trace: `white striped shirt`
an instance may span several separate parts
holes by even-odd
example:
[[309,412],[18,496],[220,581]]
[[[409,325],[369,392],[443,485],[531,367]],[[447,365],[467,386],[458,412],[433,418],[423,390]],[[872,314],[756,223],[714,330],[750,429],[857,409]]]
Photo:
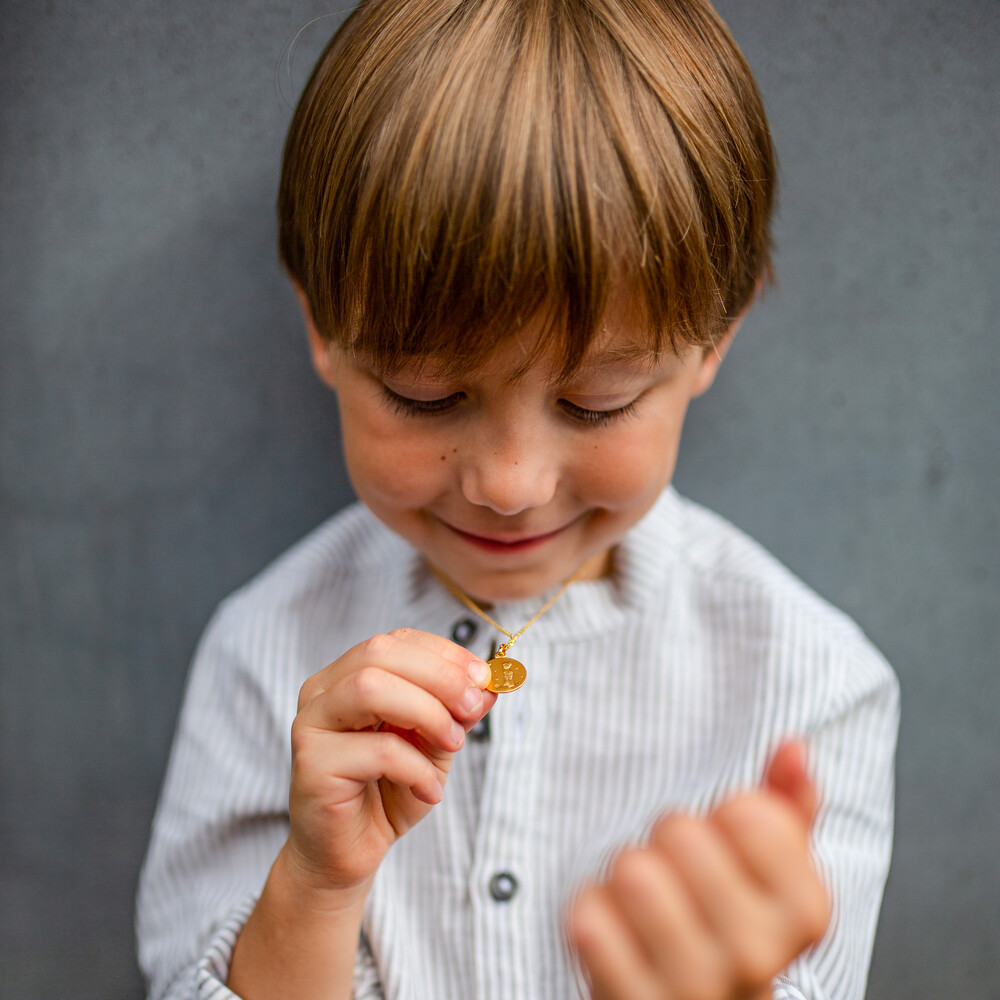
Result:
[[[386,854],[367,903],[356,970],[355,997],[400,1000],[559,1000],[587,995],[562,934],[567,903],[576,887],[600,874],[620,847],[642,841],[655,819],[667,810],[706,811],[734,792],[757,786],[770,753],[786,737],[805,737],[823,802],[814,832],[815,856],[834,896],[834,918],[827,936],[774,983],[774,997],[844,1000],[862,998],[890,852],[898,691],[894,673],[856,627],[728,523],[670,490],[618,546],[612,578],[575,584],[517,643],[530,677],[521,691],[501,697],[489,716],[488,732],[473,733],[452,767],[443,801]],[[140,886],[138,919],[140,957],[154,999],[232,998],[224,985],[231,949],[288,831],[289,733],[300,686],[307,677],[368,636],[406,625],[454,638],[487,657],[495,631],[472,617],[426,570],[415,552],[357,504],[325,523],[219,608],[196,654]],[[494,617],[516,629],[537,610],[538,599],[495,606]]]

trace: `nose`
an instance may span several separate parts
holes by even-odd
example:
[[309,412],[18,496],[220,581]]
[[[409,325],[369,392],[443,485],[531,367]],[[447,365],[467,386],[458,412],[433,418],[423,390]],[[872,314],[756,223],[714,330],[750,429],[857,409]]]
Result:
[[559,475],[558,466],[550,449],[546,447],[537,434],[525,428],[510,428],[505,434],[494,436],[472,447],[462,462],[462,492],[470,503],[486,507],[504,516],[512,516],[532,508],[543,506],[554,498]]

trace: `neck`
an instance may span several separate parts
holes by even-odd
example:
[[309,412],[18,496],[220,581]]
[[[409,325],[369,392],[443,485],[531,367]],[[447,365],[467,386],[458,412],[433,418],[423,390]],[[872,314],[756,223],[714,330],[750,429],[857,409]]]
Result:
[[609,548],[584,562],[572,578],[574,581],[595,580],[610,576],[613,569],[613,550]]
[[[611,575],[614,563],[613,550],[610,548],[584,561],[576,571],[563,581],[558,592],[560,596],[571,583],[598,580]],[[435,577],[455,596],[478,614],[491,609],[497,601],[478,597],[472,592],[462,590],[450,577],[428,560],[424,562]],[[533,599],[531,595],[517,598],[519,602]],[[544,594],[535,595],[540,599]]]

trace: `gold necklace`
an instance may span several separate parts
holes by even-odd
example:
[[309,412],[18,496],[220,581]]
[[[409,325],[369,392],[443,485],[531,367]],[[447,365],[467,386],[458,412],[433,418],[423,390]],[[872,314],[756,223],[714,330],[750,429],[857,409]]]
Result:
[[513,691],[523,685],[526,679],[526,669],[522,663],[506,655],[513,643],[563,595],[571,583],[575,581],[582,571],[582,567],[564,582],[559,589],[526,624],[515,633],[511,633],[488,615],[451,580],[434,566],[429,564],[433,573],[446,589],[467,608],[508,637],[507,641],[498,646],[495,654],[487,663],[493,673],[486,689],[495,693],[505,693]]

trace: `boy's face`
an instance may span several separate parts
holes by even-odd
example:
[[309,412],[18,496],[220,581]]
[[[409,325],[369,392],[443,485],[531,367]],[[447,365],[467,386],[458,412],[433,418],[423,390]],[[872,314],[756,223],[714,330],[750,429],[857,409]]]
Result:
[[519,345],[503,345],[485,367],[458,378],[438,378],[429,370],[405,369],[385,380],[350,354],[320,338],[306,313],[314,364],[321,378],[335,390],[339,399],[345,460],[356,493],[378,518],[409,542],[475,600],[491,602],[537,596],[583,568],[582,576],[597,577],[608,570],[612,547],[645,514],[672,477],[688,403],[711,385],[722,359],[719,352],[690,349],[680,357],[668,352],[657,360],[627,355],[638,342],[627,325],[610,319],[582,370],[568,381],[552,383],[552,365],[540,360],[514,383],[508,378],[524,356]]

